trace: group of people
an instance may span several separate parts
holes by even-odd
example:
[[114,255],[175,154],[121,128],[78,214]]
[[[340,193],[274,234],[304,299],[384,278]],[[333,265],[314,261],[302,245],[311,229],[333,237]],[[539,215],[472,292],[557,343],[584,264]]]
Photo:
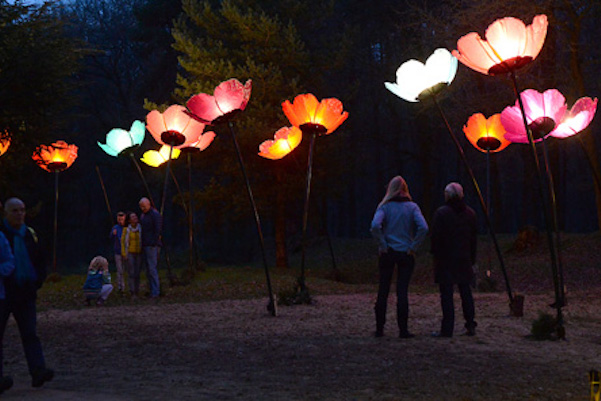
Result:
[[[415,336],[408,329],[409,306],[408,301],[408,288],[415,264],[415,255],[428,233],[428,226],[419,207],[412,199],[406,181],[400,176],[396,176],[389,182],[385,196],[378,206],[371,224],[371,231],[379,246],[379,286],[375,309],[376,326],[375,337],[382,337],[384,333],[388,297],[395,266],[397,267],[397,319],[400,338],[411,338]],[[443,315],[440,330],[431,334],[436,337],[452,337],[454,329],[454,307],[453,296],[454,286],[458,285],[465,322],[466,335],[471,336],[476,334],[475,308],[470,284],[473,280],[477,241],[477,222],[475,213],[464,201],[463,186],[454,182],[447,185],[444,190],[445,204],[435,211],[430,231],[431,247],[434,263],[435,282],[439,285],[441,306]]]
[[[162,223],[161,215],[152,205],[148,198],[143,198],[138,202],[141,212],[140,217],[134,212],[117,212],[117,223],[111,230],[110,234],[117,273],[117,288],[120,293],[125,293],[125,273],[127,272],[130,295],[134,298],[139,297],[141,265],[145,263],[151,298],[157,298],[160,294],[160,284],[158,272],[158,261]],[[103,305],[113,289],[108,268],[108,262],[105,257],[97,256],[91,262],[88,269],[88,274],[83,288],[86,301],[96,300],[97,305]]]

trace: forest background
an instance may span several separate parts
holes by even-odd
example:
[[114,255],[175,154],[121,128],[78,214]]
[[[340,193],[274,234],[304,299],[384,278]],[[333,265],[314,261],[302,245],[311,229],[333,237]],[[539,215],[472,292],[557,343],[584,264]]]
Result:
[[[287,123],[280,104],[302,92],[340,99],[351,116],[334,134],[317,139],[308,236],[328,235],[339,238],[368,238],[370,220],[390,178],[400,174],[407,180],[412,195],[428,220],[443,201],[443,187],[452,180],[464,183],[467,200],[484,220],[477,199],[444,125],[430,103],[406,103],[384,89],[384,81],[394,81],[398,65],[411,58],[423,61],[439,46],[455,50],[457,38],[473,30],[484,36],[485,28],[496,19],[512,15],[530,24],[535,15],[545,13],[550,21],[545,45],[536,61],[517,76],[522,89],[560,89],[570,105],[583,96],[598,97],[601,92],[599,69],[601,61],[601,2],[594,0],[477,1],[473,0],[373,1],[339,0],[226,0],[222,1],[172,0],[79,0],[38,3],[0,0],[0,128],[10,131],[14,139],[7,153],[0,158],[0,200],[16,195],[27,203],[29,223],[38,231],[50,254],[54,203],[54,177],[37,167],[30,157],[36,146],[62,139],[79,147],[79,157],[70,169],[60,174],[58,272],[80,271],[95,254],[111,255],[108,234],[115,218],[108,213],[96,168],[102,175],[112,210],[138,210],[137,202],[146,192],[130,160],[110,157],[98,147],[112,127],[129,128],[135,119],[143,120],[150,109],[183,102],[197,92],[212,93],[215,86],[226,79],[254,80],[250,103],[239,120],[240,142],[275,266],[289,267],[291,258],[300,248],[308,140],[284,160],[272,161],[257,156],[258,145]],[[193,189],[196,236],[201,259],[208,263],[247,264],[260,259],[253,218],[228,132],[217,127],[217,137],[208,149],[193,157]],[[591,164],[600,173],[601,124],[597,116],[586,131],[573,138],[549,141],[550,158],[556,185],[560,230],[568,232],[593,232],[601,227],[601,191],[595,184]],[[512,234],[528,226],[545,228],[532,157],[527,145],[514,144],[491,158],[490,200],[495,231]],[[516,102],[508,78],[484,76],[459,65],[457,76],[440,101],[482,188],[486,188],[485,155],[471,147],[460,129],[475,112],[491,115]],[[183,199],[170,182],[165,215],[164,242],[170,250],[185,252],[188,246],[186,220],[181,201],[189,196],[185,160],[171,164],[182,185]],[[166,166],[155,169],[142,165],[155,200],[161,196]],[[138,154],[159,147],[148,134]]]

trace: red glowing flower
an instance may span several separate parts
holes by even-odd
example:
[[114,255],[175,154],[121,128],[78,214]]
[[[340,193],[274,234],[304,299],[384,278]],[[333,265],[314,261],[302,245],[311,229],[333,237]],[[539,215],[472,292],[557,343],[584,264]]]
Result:
[[70,167],[76,159],[78,155],[77,152],[79,148],[75,145],[69,145],[64,141],[60,140],[50,145],[41,145],[37,147],[32,156],[32,159],[43,169],[50,172],[62,171]]
[[5,132],[0,132],[0,156],[4,154],[10,146],[11,140],[10,133],[9,135],[8,131],[3,131]]
[[300,143],[302,139],[302,131],[298,128],[293,126],[291,127],[284,127],[280,129],[275,133],[274,140],[265,140],[259,147],[259,156],[274,160],[280,159],[292,152]]
[[485,33],[486,40],[482,40],[478,33],[472,32],[460,38],[457,43],[457,48],[452,53],[459,61],[468,67],[484,74],[496,75],[513,71],[526,65],[535,59],[541,50],[545,40],[548,23],[546,15],[539,15],[534,18],[532,25],[527,26],[520,20],[512,17],[508,17],[497,20],[488,27]]
[[248,80],[244,85],[236,79],[232,79],[223,82],[215,88],[213,96],[204,93],[200,93],[191,97],[186,104],[191,113],[199,119],[207,124],[214,125],[224,121],[230,118],[237,112],[244,110],[250,98],[252,85],[252,81]]

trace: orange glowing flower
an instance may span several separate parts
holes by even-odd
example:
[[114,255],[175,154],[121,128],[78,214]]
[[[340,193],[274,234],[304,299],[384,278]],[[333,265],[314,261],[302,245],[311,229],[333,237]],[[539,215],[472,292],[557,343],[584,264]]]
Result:
[[259,147],[259,156],[274,160],[279,160],[293,151],[300,143],[302,139],[302,131],[293,125],[292,127],[282,127],[274,134],[274,140],[265,140]]
[[287,100],[282,104],[283,112],[289,120],[292,125],[301,129],[309,125],[320,127],[324,134],[330,134],[342,124],[348,117],[348,112],[343,111],[343,107],[342,102],[335,98],[323,99],[320,103],[313,94],[302,94],[296,96],[292,104]]
[[482,113],[476,113],[469,118],[466,125],[462,128],[467,138],[474,147],[483,152],[489,151],[492,152],[498,152],[506,148],[511,142],[505,139],[505,129],[501,123],[501,114],[499,113],[494,115],[487,119]]
[[73,164],[77,157],[78,147],[75,145],[69,145],[64,141],[60,140],[50,145],[41,145],[37,147],[32,156],[32,159],[43,169],[50,172],[62,171],[68,168]]
[[486,40],[482,40],[478,33],[472,32],[460,38],[457,43],[457,50],[453,50],[452,54],[462,63],[468,67],[483,74],[494,75],[506,73],[521,68],[535,59],[541,50],[545,40],[548,23],[546,15],[539,15],[533,18],[533,23],[527,27],[521,20],[512,17],[508,17],[497,20],[488,27],[485,33]]
[[10,135],[7,130],[3,132],[0,132],[0,156],[4,154],[6,152],[10,145],[11,141]]

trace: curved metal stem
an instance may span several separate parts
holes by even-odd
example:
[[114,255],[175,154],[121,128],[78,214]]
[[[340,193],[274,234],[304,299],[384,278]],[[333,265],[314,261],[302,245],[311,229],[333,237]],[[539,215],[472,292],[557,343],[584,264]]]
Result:
[[107,206],[107,210],[109,214],[109,219],[112,226],[114,223],[113,217],[107,193],[104,182],[99,169],[98,165],[96,165],[95,168],[100,182],[104,197],[106,206]]
[[267,290],[268,288],[269,302],[268,309],[273,316],[277,316],[277,307],[272,289],[271,281],[268,266],[264,240],[260,219],[255,201],[240,150],[236,136],[235,128],[233,122],[229,120],[228,124],[238,159],[240,165],[247,190],[248,195],[254,215],[259,240],[266,278]]
[[303,218],[302,237],[302,246],[301,269],[301,275],[299,279],[300,291],[307,291],[305,280],[305,262],[306,240],[306,235],[308,220],[309,204],[312,174],[312,168],[316,135],[318,134],[315,132],[311,132],[311,137],[307,167],[306,186]]
[[524,107],[517,85],[517,81],[513,70],[510,74],[513,85],[514,92],[518,102],[522,116],[523,121],[535,164],[536,171],[539,184],[539,195],[541,199],[546,227],[547,237],[551,260],[551,264],[555,294],[555,305],[557,312],[558,333],[561,339],[565,337],[565,330],[563,327],[563,321],[561,308],[562,306],[561,291],[559,287],[557,260],[557,253],[555,248],[555,244],[551,230],[551,223],[546,204],[543,187],[544,187],[543,178],[541,173],[540,164],[535,145],[533,136],[528,124]]
[[514,299],[512,292],[504,262],[500,248],[489,217],[488,209],[484,201],[481,191],[474,174],[468,162],[463,150],[448,121],[442,109],[439,104],[435,95],[433,95],[433,99],[452,139],[462,160],[477,194],[481,207],[484,213],[485,221],[491,237],[493,241],[506,286],[506,290],[510,303],[510,307],[513,307]]
[[53,273],[57,273],[57,239],[58,217],[58,213],[59,191],[59,170],[55,170],[55,202],[54,213],[53,236],[53,265],[52,269]]

